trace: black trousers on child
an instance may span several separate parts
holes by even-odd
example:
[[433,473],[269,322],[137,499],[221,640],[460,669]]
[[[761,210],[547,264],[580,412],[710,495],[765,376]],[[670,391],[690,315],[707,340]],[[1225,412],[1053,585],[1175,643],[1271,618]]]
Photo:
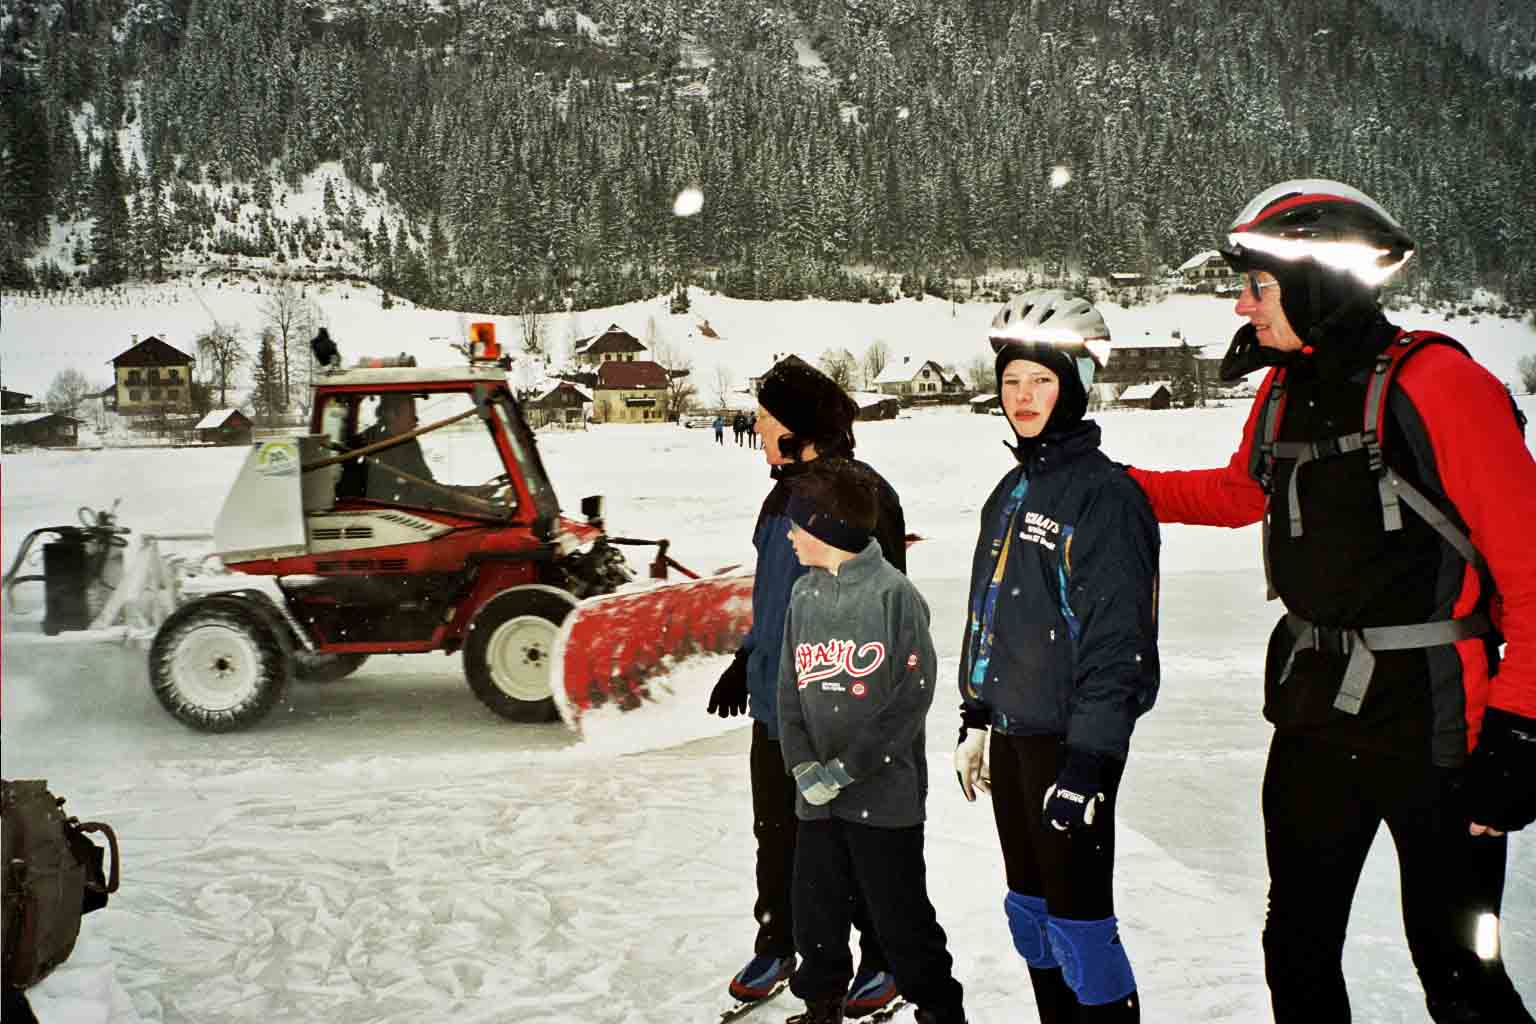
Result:
[[[750,758],[750,770],[755,834],[757,842],[756,863],[757,897],[753,911],[759,927],[753,952],[783,957],[795,952],[795,938],[792,887],[798,824],[795,809],[797,789],[784,764],[781,745],[761,723],[754,721]],[[861,964],[872,970],[888,970],[888,962],[861,901],[855,893],[848,917],[860,933]]]
[[1369,850],[1384,822],[1397,849],[1404,928],[1410,952],[1425,992],[1432,1018],[1438,1022],[1519,1024],[1531,1021],[1496,954],[1485,960],[1475,952],[1478,918],[1500,911],[1507,851],[1506,837],[1470,836],[1460,800],[1461,771],[1404,758],[1357,752],[1304,737],[1277,734],[1272,741],[1263,786],[1263,809],[1270,884],[1268,913],[1263,936],[1267,978],[1277,1024],[1346,1024],[1352,1019],[1341,962],[1351,903]]
[[794,900],[797,944],[803,961],[791,984],[792,991],[807,1002],[843,995],[852,977],[854,968],[848,953],[849,910],[861,894],[901,994],[943,1024],[964,1022],[962,985],[954,978],[946,937],[927,894],[922,825],[892,829],[861,825],[834,818],[800,822],[795,864]]

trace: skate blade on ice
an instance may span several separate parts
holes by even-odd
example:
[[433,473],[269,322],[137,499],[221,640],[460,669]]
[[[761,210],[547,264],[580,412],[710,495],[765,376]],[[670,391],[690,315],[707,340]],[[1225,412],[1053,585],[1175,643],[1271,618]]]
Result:
[[719,1012],[717,1020],[721,1024],[736,1020],[769,1003],[785,990],[789,983],[789,979],[785,978],[774,985],[762,998],[750,1001],[730,1000],[728,1005]]
[[572,730],[583,735],[594,711],[606,718],[626,718],[665,702],[689,703],[695,696],[700,718],[723,664],[716,668],[720,655],[733,655],[751,625],[751,573],[710,577],[613,593],[585,600],[564,619],[552,653],[557,674],[552,689],[561,717]]

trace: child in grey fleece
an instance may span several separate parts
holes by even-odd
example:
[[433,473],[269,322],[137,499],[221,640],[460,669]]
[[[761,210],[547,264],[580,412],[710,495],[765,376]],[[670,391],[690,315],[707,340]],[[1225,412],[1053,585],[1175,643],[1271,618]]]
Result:
[[870,919],[903,996],[918,1006],[918,1021],[963,1024],[962,986],[954,977],[946,938],[927,896],[923,841],[927,784],[924,721],[932,702],[936,667],[927,603],[905,576],[886,562],[871,534],[876,518],[876,491],[867,471],[845,459],[821,460],[797,482],[787,508],[795,554],[810,570],[793,587],[784,633],[777,700],[784,765],[796,780],[799,824],[792,895],[796,945],[803,961],[790,986],[809,1008],[789,1024],[838,1024],[853,965],[848,950],[851,899],[857,890],[866,896]]

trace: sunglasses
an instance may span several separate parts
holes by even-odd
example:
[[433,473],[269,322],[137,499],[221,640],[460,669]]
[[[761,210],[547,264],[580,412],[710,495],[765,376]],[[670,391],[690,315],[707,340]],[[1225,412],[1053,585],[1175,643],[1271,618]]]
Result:
[[1247,294],[1251,295],[1254,301],[1260,301],[1262,297],[1262,289],[1279,286],[1279,281],[1261,281],[1255,272],[1250,271],[1246,273],[1247,285]]

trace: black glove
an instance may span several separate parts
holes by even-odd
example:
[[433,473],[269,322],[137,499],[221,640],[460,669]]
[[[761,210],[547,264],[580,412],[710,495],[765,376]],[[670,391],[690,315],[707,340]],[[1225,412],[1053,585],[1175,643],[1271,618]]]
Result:
[[1517,831],[1536,820],[1536,719],[1490,707],[1486,711],[1478,744],[1468,759],[1465,784],[1467,816],[1471,823],[1483,825],[1502,832]]
[[725,719],[743,713],[747,710],[747,650],[743,648],[738,650],[731,664],[723,673],[712,691],[706,711]]
[[1105,801],[1104,782],[1106,771],[1105,757],[1090,752],[1068,748],[1064,765],[1056,782],[1045,791],[1042,820],[1045,825],[1060,832],[1094,825],[1097,807]]

